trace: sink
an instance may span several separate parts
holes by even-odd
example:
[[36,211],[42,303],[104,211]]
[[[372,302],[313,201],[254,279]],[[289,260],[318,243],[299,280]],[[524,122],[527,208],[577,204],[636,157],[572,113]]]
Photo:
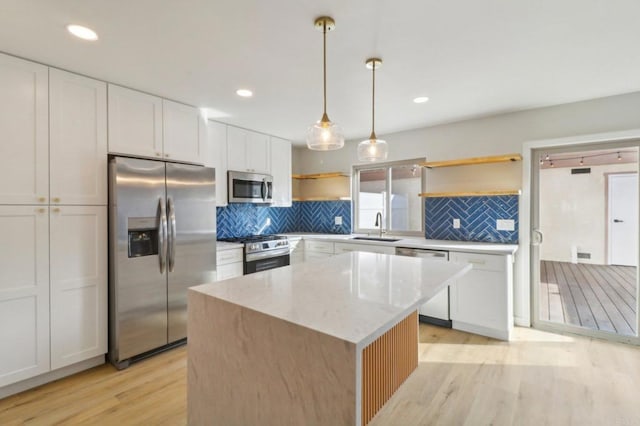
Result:
[[351,239],[356,240],[363,240],[372,241],[391,242],[395,242],[401,240],[399,239],[392,238],[378,237],[354,237]]

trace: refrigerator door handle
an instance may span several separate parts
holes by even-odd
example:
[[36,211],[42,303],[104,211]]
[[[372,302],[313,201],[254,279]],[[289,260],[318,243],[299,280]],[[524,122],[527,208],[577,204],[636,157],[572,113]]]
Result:
[[165,270],[166,262],[167,244],[168,246],[167,237],[167,221],[166,210],[164,201],[162,197],[159,198],[160,218],[158,229],[159,248],[158,252],[160,272],[162,274]]
[[173,200],[171,197],[168,197],[168,217],[169,231],[168,254],[168,268],[169,272],[173,272],[175,261],[175,255],[176,233],[176,223],[175,208]]

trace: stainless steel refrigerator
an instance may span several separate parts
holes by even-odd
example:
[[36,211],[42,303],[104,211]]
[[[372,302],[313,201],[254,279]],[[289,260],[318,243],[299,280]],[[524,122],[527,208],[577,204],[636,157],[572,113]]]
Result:
[[187,303],[187,287],[214,281],[216,266],[216,236],[215,173],[214,169],[197,166],[121,157],[112,157],[109,166],[109,358],[117,368],[126,368],[131,361],[183,342],[186,337]]

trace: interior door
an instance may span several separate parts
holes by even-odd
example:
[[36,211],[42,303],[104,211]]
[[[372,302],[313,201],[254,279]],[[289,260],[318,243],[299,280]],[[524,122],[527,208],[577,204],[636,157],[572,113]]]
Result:
[[638,174],[617,174],[609,175],[608,187],[609,207],[608,223],[609,237],[609,265],[637,266],[638,256]]
[[216,263],[216,232],[215,175],[214,169],[190,165],[167,163],[167,208],[169,235],[168,275],[168,341],[173,342],[186,337],[187,307],[187,289],[192,286],[215,281]]

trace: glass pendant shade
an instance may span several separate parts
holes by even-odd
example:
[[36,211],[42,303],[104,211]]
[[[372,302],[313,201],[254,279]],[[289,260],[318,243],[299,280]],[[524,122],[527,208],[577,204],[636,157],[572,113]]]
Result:
[[359,143],[358,148],[358,160],[362,162],[371,162],[383,160],[387,160],[388,150],[388,146],[385,140],[375,139],[375,135],[373,135],[373,138],[370,138]]
[[338,125],[332,122],[327,118],[323,117],[323,119],[317,122],[308,128],[306,137],[307,147],[312,150],[322,151],[335,150],[342,148],[344,145],[344,136],[342,128]]

